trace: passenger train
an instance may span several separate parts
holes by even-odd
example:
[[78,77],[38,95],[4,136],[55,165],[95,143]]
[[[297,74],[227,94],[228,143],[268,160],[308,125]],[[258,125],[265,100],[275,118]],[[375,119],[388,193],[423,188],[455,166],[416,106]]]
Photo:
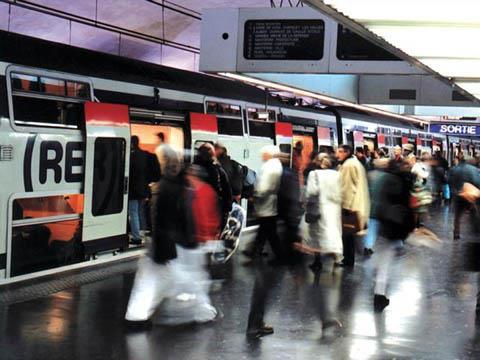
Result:
[[185,71],[0,31],[0,171],[2,178],[0,189],[0,279],[6,279],[81,262],[96,253],[128,248],[127,221],[128,187],[129,169],[130,135],[138,135],[143,149],[153,152],[157,144],[156,133],[164,132],[167,142],[178,148],[192,151],[204,142],[222,142],[233,159],[257,172],[261,165],[259,150],[265,144],[278,144],[283,151],[291,152],[292,144],[303,141],[305,157],[314,149],[332,150],[343,139],[354,146],[385,147],[390,148],[408,142],[420,149],[447,151],[455,145],[448,144],[445,137],[429,134],[417,125],[398,120],[354,112],[344,108],[317,109],[288,105],[258,88],[224,78]]

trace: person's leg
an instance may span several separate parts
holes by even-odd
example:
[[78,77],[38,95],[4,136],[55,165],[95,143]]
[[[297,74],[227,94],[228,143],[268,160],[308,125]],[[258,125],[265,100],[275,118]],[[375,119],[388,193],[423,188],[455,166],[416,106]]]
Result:
[[353,234],[345,234],[342,236],[343,248],[343,253],[344,257],[343,261],[343,265],[348,266],[354,266],[355,258],[355,235]]
[[261,266],[256,269],[256,275],[252,295],[249,316],[248,315],[247,336],[256,338],[274,333],[273,327],[265,325],[264,318],[266,303],[272,289],[272,281],[274,276],[272,275],[273,269],[268,269]]
[[139,208],[139,200],[129,200],[129,205],[128,207],[130,226],[132,238],[133,241],[141,241],[140,230]]
[[367,234],[364,239],[364,248],[372,250],[375,244],[378,237],[379,229],[380,224],[378,220],[374,218],[370,218],[368,224],[368,229]]
[[147,230],[146,211],[146,200],[144,199],[140,200],[139,201],[139,219],[140,229],[143,233]]
[[462,199],[457,195],[454,200],[454,239],[459,239],[460,237],[460,224],[462,215],[465,210],[465,207],[464,200]]
[[390,269],[390,265],[394,257],[395,250],[399,245],[399,241],[393,241],[388,244],[386,249],[380,256],[375,280],[374,295],[374,309],[377,311],[382,311],[389,304],[389,300],[386,296],[386,290],[388,282],[388,277]]
[[143,322],[149,320],[155,311],[158,305],[168,296],[173,284],[173,280],[169,263],[164,265],[155,263],[148,256],[141,259],[129,300],[125,317],[125,320],[133,322]]
[[268,218],[258,218],[259,225],[255,239],[243,252],[244,255],[254,258],[254,257],[261,256],[264,246],[268,236]]
[[279,238],[277,231],[277,217],[269,217],[266,222],[267,232],[267,238],[269,242],[271,248],[275,256],[275,260],[281,261],[285,260],[285,252]]

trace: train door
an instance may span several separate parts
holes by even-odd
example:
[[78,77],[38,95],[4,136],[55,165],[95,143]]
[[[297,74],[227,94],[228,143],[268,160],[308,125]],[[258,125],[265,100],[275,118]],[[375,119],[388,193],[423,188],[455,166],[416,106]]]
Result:
[[218,140],[218,129],[217,118],[215,115],[198,113],[190,113],[191,144],[192,160],[196,150],[202,146],[203,144],[208,142],[214,145]]
[[129,106],[123,105],[88,102],[85,105],[86,133],[86,146],[85,151],[83,232],[82,237],[86,255],[109,249],[125,248],[129,245],[126,230],[128,207],[128,189],[130,138]]
[[333,153],[334,149],[333,145],[334,145],[333,133],[331,129],[327,127],[323,127],[319,126],[317,128],[317,135],[318,151],[320,152]]

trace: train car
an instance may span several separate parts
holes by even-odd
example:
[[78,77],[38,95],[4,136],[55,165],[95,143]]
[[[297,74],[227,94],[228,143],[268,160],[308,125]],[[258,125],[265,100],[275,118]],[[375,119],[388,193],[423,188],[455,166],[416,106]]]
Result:
[[[189,155],[204,142],[221,142],[234,160],[258,172],[261,166],[259,151],[263,145],[276,144],[284,151],[291,154],[294,146],[301,142],[303,149],[301,163],[305,165],[311,150],[332,151],[339,144],[338,112],[287,105],[261,89],[220,77],[184,71],[0,31],[0,169],[2,176],[0,195],[0,278],[14,278],[83,261],[100,252],[128,249],[127,221],[130,136],[138,135],[142,149],[153,152],[158,144],[157,133],[162,132],[170,144]],[[407,131],[410,125],[359,114],[343,110],[341,121],[346,132],[363,131],[363,145],[382,145],[382,132]],[[367,131],[376,135],[367,139]]]

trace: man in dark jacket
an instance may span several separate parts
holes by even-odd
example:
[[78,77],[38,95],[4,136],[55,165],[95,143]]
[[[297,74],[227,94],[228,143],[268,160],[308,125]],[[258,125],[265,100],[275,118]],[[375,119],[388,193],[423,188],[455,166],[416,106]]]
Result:
[[205,143],[198,149],[198,153],[195,158],[195,164],[203,167],[207,174],[206,180],[214,189],[217,194],[221,212],[221,228],[223,229],[232,207],[232,190],[228,178],[228,176],[224,169],[220,165],[215,163],[215,153],[214,146],[209,143]]
[[243,183],[243,177],[242,166],[238,162],[234,160],[228,155],[227,150],[223,145],[217,142],[215,145],[215,155],[218,162],[226,173],[230,184],[233,198],[238,204],[241,198]]
[[470,208],[470,204],[460,196],[464,184],[469,183],[477,187],[480,187],[480,176],[477,168],[472,165],[466,163],[463,153],[460,152],[457,156],[457,160],[458,164],[450,170],[448,180],[454,199],[454,240],[460,239],[460,221],[463,214],[466,210]]
[[140,228],[142,223],[146,223],[141,221],[143,204],[149,195],[149,190],[148,185],[150,181],[149,175],[149,158],[148,153],[139,148],[139,138],[136,136],[132,136],[131,139],[130,164],[129,189],[129,202],[128,207],[130,228],[132,237],[131,242],[133,244],[141,244]]

